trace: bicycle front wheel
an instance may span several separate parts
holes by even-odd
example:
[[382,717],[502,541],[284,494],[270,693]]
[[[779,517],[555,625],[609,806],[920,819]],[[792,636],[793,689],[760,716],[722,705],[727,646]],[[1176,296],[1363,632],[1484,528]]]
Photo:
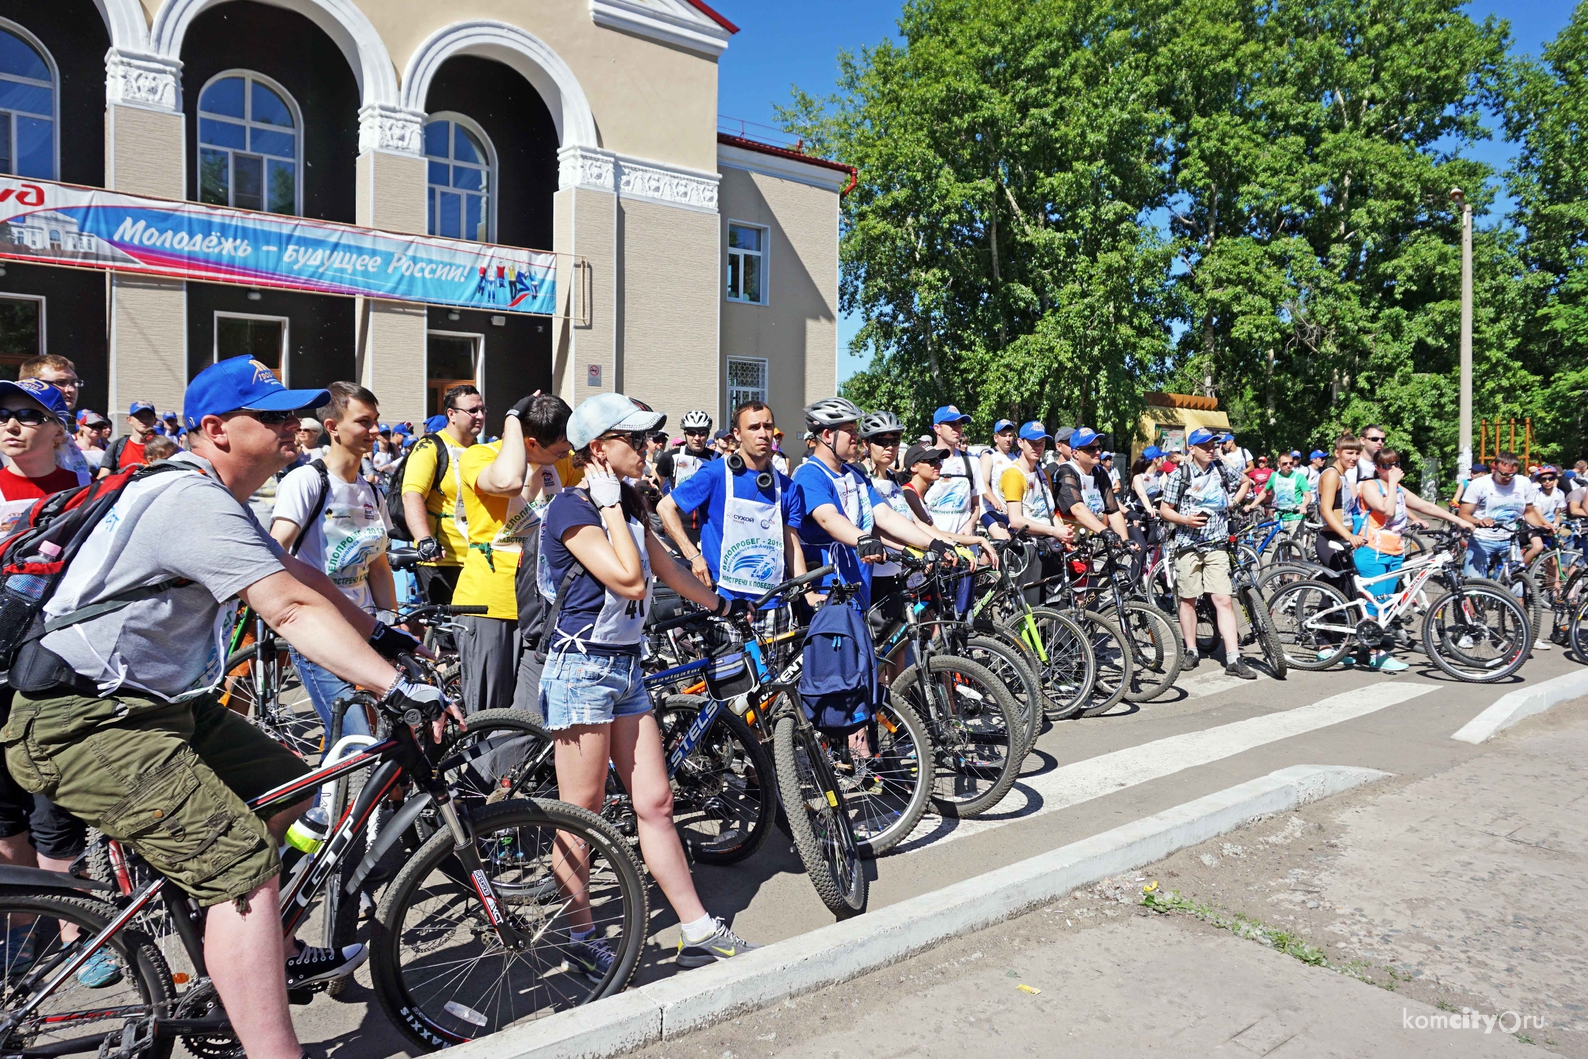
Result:
[[828,748],[823,745],[824,736],[785,713],[774,728],[774,754],[779,785],[795,847],[820,900],[838,919],[846,919],[865,911],[869,889],[856,836],[850,825],[845,799],[831,768]]
[[1423,639],[1426,654],[1444,673],[1464,682],[1491,683],[1505,678],[1521,667],[1532,646],[1531,624],[1524,606],[1504,587],[1481,581],[1467,580],[1457,590],[1440,596],[1431,606],[1424,620]]
[[[519,1020],[543,1017],[623,990],[635,972],[645,940],[648,920],[647,894],[639,869],[624,839],[594,813],[560,802],[514,798],[472,809],[467,823],[501,915],[529,941],[522,949],[505,948],[456,852],[450,831],[442,828],[418,849],[388,889],[376,913],[371,939],[371,977],[377,997],[388,1018],[418,1050],[431,1051],[494,1033]],[[570,930],[591,929],[590,939],[574,944]]]
[[945,817],[968,817],[983,814],[1000,802],[1016,781],[1021,758],[1020,711],[1008,689],[985,667],[962,658],[934,654],[923,664],[910,666],[895,679],[892,690],[895,700],[903,702],[926,720],[934,750],[932,802]]
[[961,656],[985,667],[1010,691],[1020,709],[1021,724],[1018,729],[1022,742],[1019,756],[1022,761],[1030,753],[1040,732],[1040,726],[1044,711],[1045,698],[1039,681],[1028,665],[1027,659],[1022,651],[989,634],[969,637],[959,650]]
[[1081,626],[1069,615],[1047,608],[1033,608],[1029,613],[1016,616],[1005,628],[1019,640],[1031,656],[1046,699],[1050,716],[1056,720],[1077,717],[1090,700],[1097,676],[1096,660],[1091,644]]
[[1249,585],[1239,589],[1239,599],[1247,614],[1253,633],[1253,638],[1261,650],[1275,679],[1284,680],[1287,675],[1287,659],[1268,607],[1257,590]]
[[[723,702],[717,704],[717,716],[673,772],[674,820],[683,840],[698,862],[729,865],[749,857],[763,846],[777,803],[774,767],[771,755],[752,729]],[[670,762],[711,700],[696,695],[674,695],[666,697],[655,710],[665,757]]]
[[1134,673],[1134,658],[1125,635],[1118,624],[1096,611],[1081,611],[1074,616],[1084,630],[1095,659],[1096,677],[1091,697],[1081,712],[1081,716],[1092,717],[1107,713],[1125,699]]
[[1177,624],[1155,606],[1138,600],[1126,600],[1124,617],[1120,627],[1132,656],[1130,675],[1123,698],[1127,702],[1139,703],[1151,701],[1165,694],[1176,682],[1184,660],[1183,636]]

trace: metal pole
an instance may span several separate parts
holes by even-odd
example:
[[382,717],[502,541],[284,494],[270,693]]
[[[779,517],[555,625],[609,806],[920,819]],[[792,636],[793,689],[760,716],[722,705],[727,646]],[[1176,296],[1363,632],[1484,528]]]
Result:
[[1462,470],[1472,466],[1472,327],[1473,305],[1472,270],[1472,207],[1461,195],[1462,208],[1461,289],[1460,340],[1459,440],[1460,462]]

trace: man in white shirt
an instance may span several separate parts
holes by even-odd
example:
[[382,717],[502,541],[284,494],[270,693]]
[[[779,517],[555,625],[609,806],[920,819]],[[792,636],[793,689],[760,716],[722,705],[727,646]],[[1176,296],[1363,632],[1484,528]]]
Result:
[[942,466],[942,475],[923,498],[935,526],[951,534],[973,533],[980,504],[981,487],[979,462],[965,450],[965,427],[971,418],[952,405],[945,405],[935,411],[933,421],[937,447],[948,451]]
[[1546,525],[1535,504],[1533,484],[1518,475],[1521,463],[1514,452],[1502,451],[1495,458],[1490,475],[1473,480],[1464,492],[1460,504],[1460,515],[1480,527],[1473,532],[1467,551],[1464,572],[1467,577],[1488,577],[1491,563],[1507,549],[1520,523],[1544,529]]
[[1221,436],[1221,453],[1219,457],[1228,469],[1236,475],[1244,475],[1246,470],[1253,462],[1252,454],[1248,449],[1238,446],[1233,433],[1227,432]]

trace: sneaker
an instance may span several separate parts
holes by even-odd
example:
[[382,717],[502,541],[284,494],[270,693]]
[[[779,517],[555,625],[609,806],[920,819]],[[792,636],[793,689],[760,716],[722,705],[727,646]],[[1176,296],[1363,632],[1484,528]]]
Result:
[[606,939],[592,936],[584,940],[570,940],[565,952],[571,965],[591,981],[599,982],[609,974],[616,960],[616,953]]
[[1196,669],[1200,663],[1200,658],[1197,652],[1191,651],[1187,651],[1180,670],[1184,672]]
[[1539,639],[1533,644],[1533,649],[1537,651],[1546,651],[1554,649],[1554,645],[1547,639]]
[[701,941],[690,943],[680,937],[675,963],[683,969],[699,968],[761,947],[739,938],[721,919],[715,919],[716,929],[711,935]]
[[1237,677],[1244,680],[1253,680],[1257,679],[1258,674],[1249,666],[1244,658],[1238,657],[1224,668],[1226,675]]
[[297,988],[331,981],[349,975],[367,960],[368,948],[361,944],[350,945],[338,950],[322,947],[310,947],[299,940],[296,954],[286,959],[287,984],[289,989]]
[[[1331,659],[1336,652],[1332,649],[1324,649],[1317,651],[1316,656],[1318,661],[1323,662]],[[1349,661],[1349,656],[1347,656],[1347,661]]]
[[123,977],[123,972],[110,950],[101,947],[77,973],[77,980],[87,988],[96,989],[107,988],[120,982]]
[[1370,668],[1380,672],[1400,672],[1409,668],[1408,664],[1397,659],[1387,652],[1379,652],[1374,654],[1369,664]]

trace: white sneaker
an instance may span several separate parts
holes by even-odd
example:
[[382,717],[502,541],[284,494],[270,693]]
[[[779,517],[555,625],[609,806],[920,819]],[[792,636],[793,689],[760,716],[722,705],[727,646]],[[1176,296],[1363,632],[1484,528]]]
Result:
[[1538,651],[1543,651],[1554,650],[1554,645],[1548,639],[1540,638],[1533,645],[1533,650]]

